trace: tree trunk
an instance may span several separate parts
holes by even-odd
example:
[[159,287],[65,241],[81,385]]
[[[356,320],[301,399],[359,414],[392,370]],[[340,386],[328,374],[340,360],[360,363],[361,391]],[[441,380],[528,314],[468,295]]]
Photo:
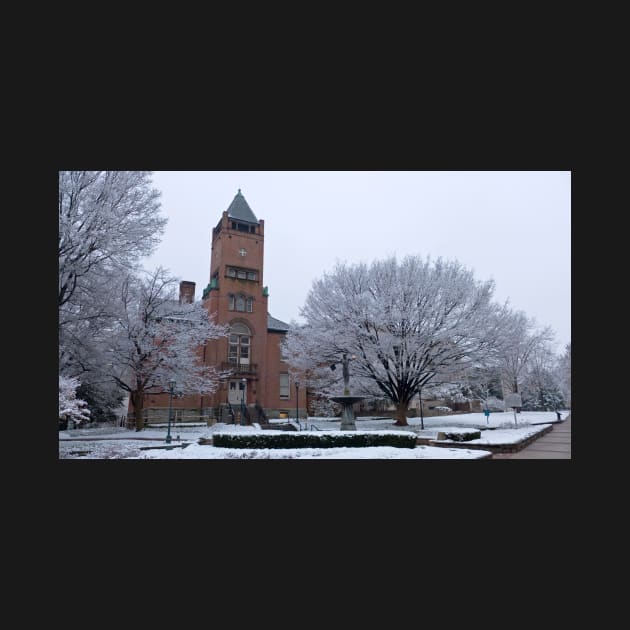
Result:
[[137,391],[131,393],[130,397],[134,408],[135,423],[136,427],[136,432],[143,430],[144,426],[143,408],[144,400],[144,396],[143,391]]
[[396,426],[408,426],[407,417],[408,400],[405,402],[400,402],[396,404],[396,414],[395,412],[396,422],[393,424]]

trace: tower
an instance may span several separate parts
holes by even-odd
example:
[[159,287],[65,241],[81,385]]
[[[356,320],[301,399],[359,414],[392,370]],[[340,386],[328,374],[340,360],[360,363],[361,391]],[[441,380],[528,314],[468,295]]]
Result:
[[230,331],[228,338],[219,340],[207,348],[205,362],[233,371],[233,375],[216,394],[215,404],[221,405],[228,402],[233,406],[253,404],[258,400],[265,406],[265,383],[267,348],[268,294],[263,282],[264,244],[264,220],[258,220],[239,189],[233,200],[212,232],[212,240],[210,270],[210,281],[203,293],[203,303],[210,315],[214,314],[216,323],[229,325]]
[[[259,411],[270,417],[288,417],[289,410],[298,408],[298,389],[293,396],[288,363],[283,356],[282,343],[291,326],[271,316],[268,311],[268,289],[263,285],[264,259],[264,220],[258,220],[239,189],[237,194],[212,231],[211,242],[210,280],[202,294],[202,303],[215,322],[229,326],[228,338],[212,339],[198,348],[199,359],[221,371],[230,370],[231,374],[211,397],[190,392],[172,401],[166,393],[149,394],[145,399],[144,408],[147,420],[169,418],[171,403],[177,420],[185,421],[214,418],[229,421],[225,408],[229,402],[235,412],[240,408],[244,411],[236,417],[248,421],[248,414],[256,404],[257,413],[249,416],[249,421],[260,420]],[[182,281],[180,285],[179,303],[195,302],[195,282]],[[306,414],[306,395],[301,413]]]

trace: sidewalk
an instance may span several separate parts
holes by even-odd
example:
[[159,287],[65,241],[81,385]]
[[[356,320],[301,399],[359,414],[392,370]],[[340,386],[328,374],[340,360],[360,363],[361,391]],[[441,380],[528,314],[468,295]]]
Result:
[[563,422],[553,424],[553,429],[517,453],[493,454],[492,459],[571,459],[571,413]]

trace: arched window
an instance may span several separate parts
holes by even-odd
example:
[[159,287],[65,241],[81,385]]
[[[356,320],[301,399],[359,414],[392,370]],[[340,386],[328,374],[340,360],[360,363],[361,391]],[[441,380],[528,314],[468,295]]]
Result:
[[233,364],[238,365],[249,365],[251,353],[251,333],[248,327],[241,323],[233,323],[230,329],[228,348],[228,361]]

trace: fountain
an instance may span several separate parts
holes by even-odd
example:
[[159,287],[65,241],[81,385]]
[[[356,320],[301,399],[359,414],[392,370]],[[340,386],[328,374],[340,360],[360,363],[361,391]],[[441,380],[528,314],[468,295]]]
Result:
[[[350,395],[349,384],[349,359],[345,353],[342,356],[342,362],[344,385],[344,395],[340,396],[330,397],[332,401],[342,404],[343,409],[342,413],[340,430],[347,430],[356,431],[355,417],[353,409],[353,404],[364,399],[364,396],[354,396]],[[335,370],[335,363],[330,368]]]

